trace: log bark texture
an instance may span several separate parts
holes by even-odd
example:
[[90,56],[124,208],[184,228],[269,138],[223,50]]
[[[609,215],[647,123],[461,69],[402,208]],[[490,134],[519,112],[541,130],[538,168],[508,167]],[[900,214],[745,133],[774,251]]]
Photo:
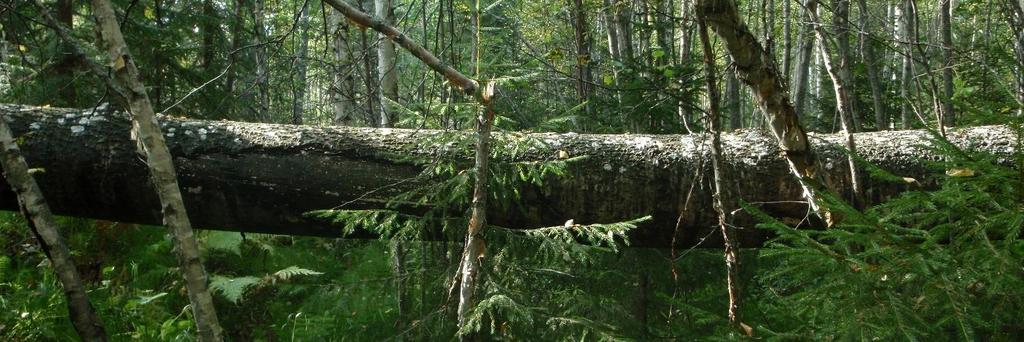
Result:
[[[320,127],[194,120],[166,117],[159,119],[177,169],[187,210],[195,227],[233,231],[339,237],[341,228],[303,217],[305,212],[342,206],[347,209],[378,208],[394,194],[423,184],[413,179],[421,169],[406,160],[410,157],[436,158],[441,155],[455,156],[471,165],[472,151],[457,151],[428,143],[442,131],[340,127]],[[721,246],[716,233],[717,218],[712,207],[710,179],[693,187],[691,211],[680,213],[698,166],[710,173],[710,135],[602,135],[535,133],[529,135],[548,144],[519,157],[498,159],[493,163],[588,156],[572,164],[566,177],[553,177],[540,188],[522,189],[522,201],[511,211],[489,210],[488,222],[506,227],[523,228],[559,225],[572,218],[577,223],[613,222],[652,214],[654,219],[641,225],[632,235],[633,246],[669,247],[677,218],[682,214],[685,227],[676,247]],[[128,132],[131,123],[125,113],[101,111],[0,105],[0,115],[7,117],[30,165],[46,170],[36,177],[55,214],[156,225],[161,223],[159,199],[147,187],[149,180],[145,164],[138,158]],[[730,187],[738,190],[734,198],[757,204],[778,217],[800,220],[809,215],[799,185],[791,174],[771,133],[755,130],[739,130],[722,136],[725,174]],[[922,183],[943,176],[942,170],[928,170],[922,161],[938,158],[926,148],[929,134],[923,131],[887,131],[855,134],[860,154],[866,159],[898,175],[915,178]],[[960,147],[1009,156],[1017,144],[1012,130],[1001,125],[950,130],[947,137]],[[850,189],[841,135],[811,134],[810,142],[821,160],[821,171],[832,189]],[[865,195],[872,203],[905,189],[905,185],[867,181],[864,186]],[[753,247],[765,237],[739,214],[737,218],[741,244]],[[0,192],[0,209],[17,210],[16,196],[5,187]],[[519,133],[498,133],[497,137],[515,135]]]

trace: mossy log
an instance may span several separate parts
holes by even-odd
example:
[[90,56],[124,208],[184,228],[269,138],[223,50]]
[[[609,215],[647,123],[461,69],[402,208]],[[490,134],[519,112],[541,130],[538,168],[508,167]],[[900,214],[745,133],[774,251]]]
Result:
[[[436,143],[439,134],[473,134],[427,130],[303,126],[197,120],[163,117],[159,120],[173,156],[189,215],[197,228],[294,235],[340,236],[341,228],[303,216],[309,211],[329,208],[364,209],[381,208],[393,195],[424,184],[415,177],[422,171],[409,158],[436,158],[443,155],[471,162],[472,151],[456,151]],[[717,246],[720,234],[710,234],[716,223],[711,199],[709,135],[599,135],[564,133],[496,133],[499,142],[502,135],[533,138],[546,144],[521,154],[497,159],[495,163],[587,156],[570,164],[567,175],[545,180],[543,187],[521,188],[521,198],[512,210],[491,209],[488,214],[491,224],[522,229],[562,224],[571,219],[578,224],[615,222],[651,214],[654,218],[639,226],[630,237],[632,246],[668,247],[676,236],[676,247]],[[0,113],[8,121],[55,214],[146,224],[160,224],[160,206],[130,134],[130,122],[124,113],[87,109],[45,108],[0,104]],[[808,208],[771,135],[758,130],[742,130],[723,135],[725,182],[741,200],[751,203],[780,218],[799,221],[808,217]],[[917,179],[906,184],[869,180],[864,188],[870,201],[876,202],[916,184],[928,185],[944,171],[928,169],[926,161],[939,159],[929,147],[930,133],[918,130],[863,133],[855,135],[861,158],[897,175]],[[948,130],[948,140],[967,150],[988,152],[1009,158],[1017,145],[1013,130],[1002,125]],[[830,189],[849,189],[849,179],[840,135],[812,134],[810,138]],[[763,243],[766,234],[754,229],[750,217],[737,210],[735,217],[743,247]],[[18,202],[8,186],[0,189],[0,209],[16,210]]]

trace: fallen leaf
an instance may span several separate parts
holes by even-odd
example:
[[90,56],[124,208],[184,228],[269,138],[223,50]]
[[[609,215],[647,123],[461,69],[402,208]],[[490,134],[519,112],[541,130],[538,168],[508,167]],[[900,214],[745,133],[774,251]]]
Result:
[[975,175],[975,173],[972,169],[966,168],[953,168],[955,169],[950,169],[946,171],[946,175],[952,177],[971,177]]

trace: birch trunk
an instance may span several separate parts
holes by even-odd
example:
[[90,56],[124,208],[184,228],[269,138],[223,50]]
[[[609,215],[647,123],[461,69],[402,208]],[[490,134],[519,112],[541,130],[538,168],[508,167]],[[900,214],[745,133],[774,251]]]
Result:
[[[392,127],[397,119],[397,113],[394,105],[398,103],[399,98],[398,91],[398,80],[396,70],[396,64],[395,43],[385,34],[379,34],[377,53],[378,72],[380,88],[380,118],[379,127]],[[392,0],[374,0],[376,16],[386,25],[392,25],[392,21],[394,17],[394,9]]]
[[[852,190],[852,204],[856,207],[861,207],[862,197],[861,180],[854,157],[857,152],[855,141],[852,134],[857,131],[853,118],[854,115],[851,102],[852,96],[847,80],[843,76],[846,66],[841,62],[837,66],[830,50],[830,43],[820,20],[816,14],[811,17],[814,26],[824,64],[827,72],[832,80],[841,129],[845,139],[845,146],[848,151],[847,161],[850,174],[850,182]],[[841,50],[841,43],[837,43],[837,50]]]
[[730,0],[706,0],[698,3],[698,11],[721,38],[733,59],[737,77],[751,88],[761,108],[767,117],[769,125],[790,167],[791,171],[802,187],[804,197],[813,211],[830,226],[834,219],[826,208],[821,207],[819,203],[819,192],[825,191],[814,153],[811,149],[806,132],[800,124],[798,116],[790,102],[784,86],[783,78],[771,62],[771,58],[740,18],[734,2]]
[[184,205],[171,155],[157,121],[134,61],[121,33],[113,7],[108,0],[92,0],[102,44],[100,48],[107,51],[115,83],[119,84],[124,91],[119,94],[128,103],[133,120],[133,135],[139,144],[138,149],[145,156],[156,192],[160,199],[164,223],[170,229],[181,270],[184,276],[200,341],[219,341],[223,339],[222,332],[208,287],[207,276],[200,258],[199,248]]
[[332,85],[330,90],[333,115],[333,124],[338,125],[351,125],[354,120],[352,113],[357,107],[353,100],[354,92],[354,75],[357,69],[354,64],[349,43],[349,32],[348,21],[339,13],[330,9],[326,15],[329,22],[329,30],[332,34],[330,40],[330,46],[334,60],[334,68],[332,68]]
[[32,171],[23,157],[7,123],[5,115],[0,115],[0,161],[3,167],[4,177],[17,196],[20,207],[41,248],[45,253],[62,285],[66,299],[70,320],[82,341],[107,341],[107,335],[88,299],[87,292],[76,267],[70,251],[60,233],[60,229],[39,186],[32,175]]
[[487,200],[489,196],[488,184],[491,131],[493,125],[495,114],[491,105],[494,83],[489,83],[486,92],[482,97],[486,109],[480,113],[477,119],[477,138],[473,170],[475,177],[475,181],[471,207],[471,214],[464,248],[461,259],[460,272],[461,276],[459,296],[460,300],[457,311],[460,333],[464,335],[470,332],[465,331],[469,313],[475,305],[475,292],[482,260],[486,253],[484,240],[482,232],[487,227]]

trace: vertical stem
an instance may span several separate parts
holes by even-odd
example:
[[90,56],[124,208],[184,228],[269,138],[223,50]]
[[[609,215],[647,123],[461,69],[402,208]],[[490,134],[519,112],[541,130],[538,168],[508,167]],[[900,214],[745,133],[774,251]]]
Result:
[[[809,75],[811,70],[814,42],[812,28],[808,23],[800,26],[799,38],[798,39],[801,45],[798,54],[798,61],[795,67],[794,76],[793,106],[797,115],[804,117],[806,116],[804,109],[807,102],[806,99],[809,87]],[[816,11],[817,1],[808,1],[803,10],[805,17],[809,18],[808,12]]]
[[724,245],[724,253],[727,270],[727,288],[729,297],[728,318],[731,323],[736,324],[740,322],[739,315],[740,301],[738,261],[737,253],[738,247],[733,230],[727,222],[727,212],[726,201],[730,199],[727,190],[724,185],[724,177],[721,162],[722,157],[720,132],[721,128],[718,87],[716,83],[715,59],[714,54],[708,35],[708,31],[705,19],[702,15],[698,20],[699,34],[704,54],[704,68],[708,91],[709,103],[709,124],[712,136],[711,154],[714,177],[714,207],[717,213],[719,227],[723,237]]
[[92,0],[93,6],[101,38],[101,48],[106,48],[109,58],[107,65],[112,67],[113,83],[120,86],[119,95],[123,96],[133,119],[133,133],[140,143],[141,151],[145,158],[162,207],[164,223],[171,231],[180,267],[184,276],[200,341],[222,341],[222,332],[208,287],[207,276],[200,257],[199,247],[194,235],[182,198],[173,163],[144,86],[140,80],[139,72],[121,33],[113,7],[108,0]]
[[5,178],[16,194],[23,213],[38,242],[45,253],[62,285],[67,303],[70,319],[80,338],[85,341],[106,341],[107,337],[103,327],[90,303],[79,273],[75,266],[71,253],[59,231],[58,225],[43,195],[17,145],[7,124],[6,117],[0,115],[0,160],[2,164]]
[[943,67],[942,79],[943,89],[942,103],[943,121],[940,125],[953,126],[956,122],[956,117],[952,100],[953,95],[953,46],[951,29],[952,9],[951,4],[952,0],[940,0],[940,32],[942,43]]
[[471,209],[471,215],[466,237],[465,247],[462,256],[460,271],[461,276],[460,295],[460,300],[458,308],[458,317],[460,329],[464,327],[467,322],[469,312],[474,306],[474,296],[481,260],[485,254],[485,242],[482,235],[487,223],[486,214],[487,201],[489,194],[488,183],[489,169],[490,137],[495,114],[492,105],[494,93],[494,82],[488,84],[482,96],[485,110],[480,112],[477,118],[477,137],[474,166],[475,180]]
[[816,13],[812,13],[811,21],[814,26],[825,68],[833,82],[833,87],[837,104],[837,108],[840,118],[841,129],[845,139],[844,143],[848,153],[847,160],[850,171],[850,178],[853,202],[854,207],[861,207],[863,202],[860,176],[855,163],[856,145],[852,134],[855,130],[851,100],[852,96],[847,81],[843,76],[845,65],[835,63],[830,49],[830,45],[821,22]]
[[[380,88],[380,120],[377,124],[381,127],[392,127],[397,117],[392,105],[399,100],[398,91],[398,80],[396,70],[396,55],[394,42],[386,35],[382,33],[378,35],[379,39],[377,53],[378,72]],[[392,21],[394,17],[394,8],[392,0],[374,0],[376,16],[386,25],[392,25]]]
[[297,84],[293,84],[293,93],[292,124],[299,125],[303,123],[303,117],[307,84],[308,42],[309,19],[308,10],[308,1],[303,1],[300,9],[299,28],[300,32],[299,39],[298,55],[295,58]]
[[876,130],[885,130],[890,128],[889,118],[883,106],[883,99],[881,83],[876,59],[874,51],[874,45],[870,38],[871,31],[870,20],[870,12],[866,0],[858,0],[858,5],[860,12],[860,36],[862,47],[863,61],[866,67],[867,75],[872,94],[872,106],[875,116],[875,126]]

